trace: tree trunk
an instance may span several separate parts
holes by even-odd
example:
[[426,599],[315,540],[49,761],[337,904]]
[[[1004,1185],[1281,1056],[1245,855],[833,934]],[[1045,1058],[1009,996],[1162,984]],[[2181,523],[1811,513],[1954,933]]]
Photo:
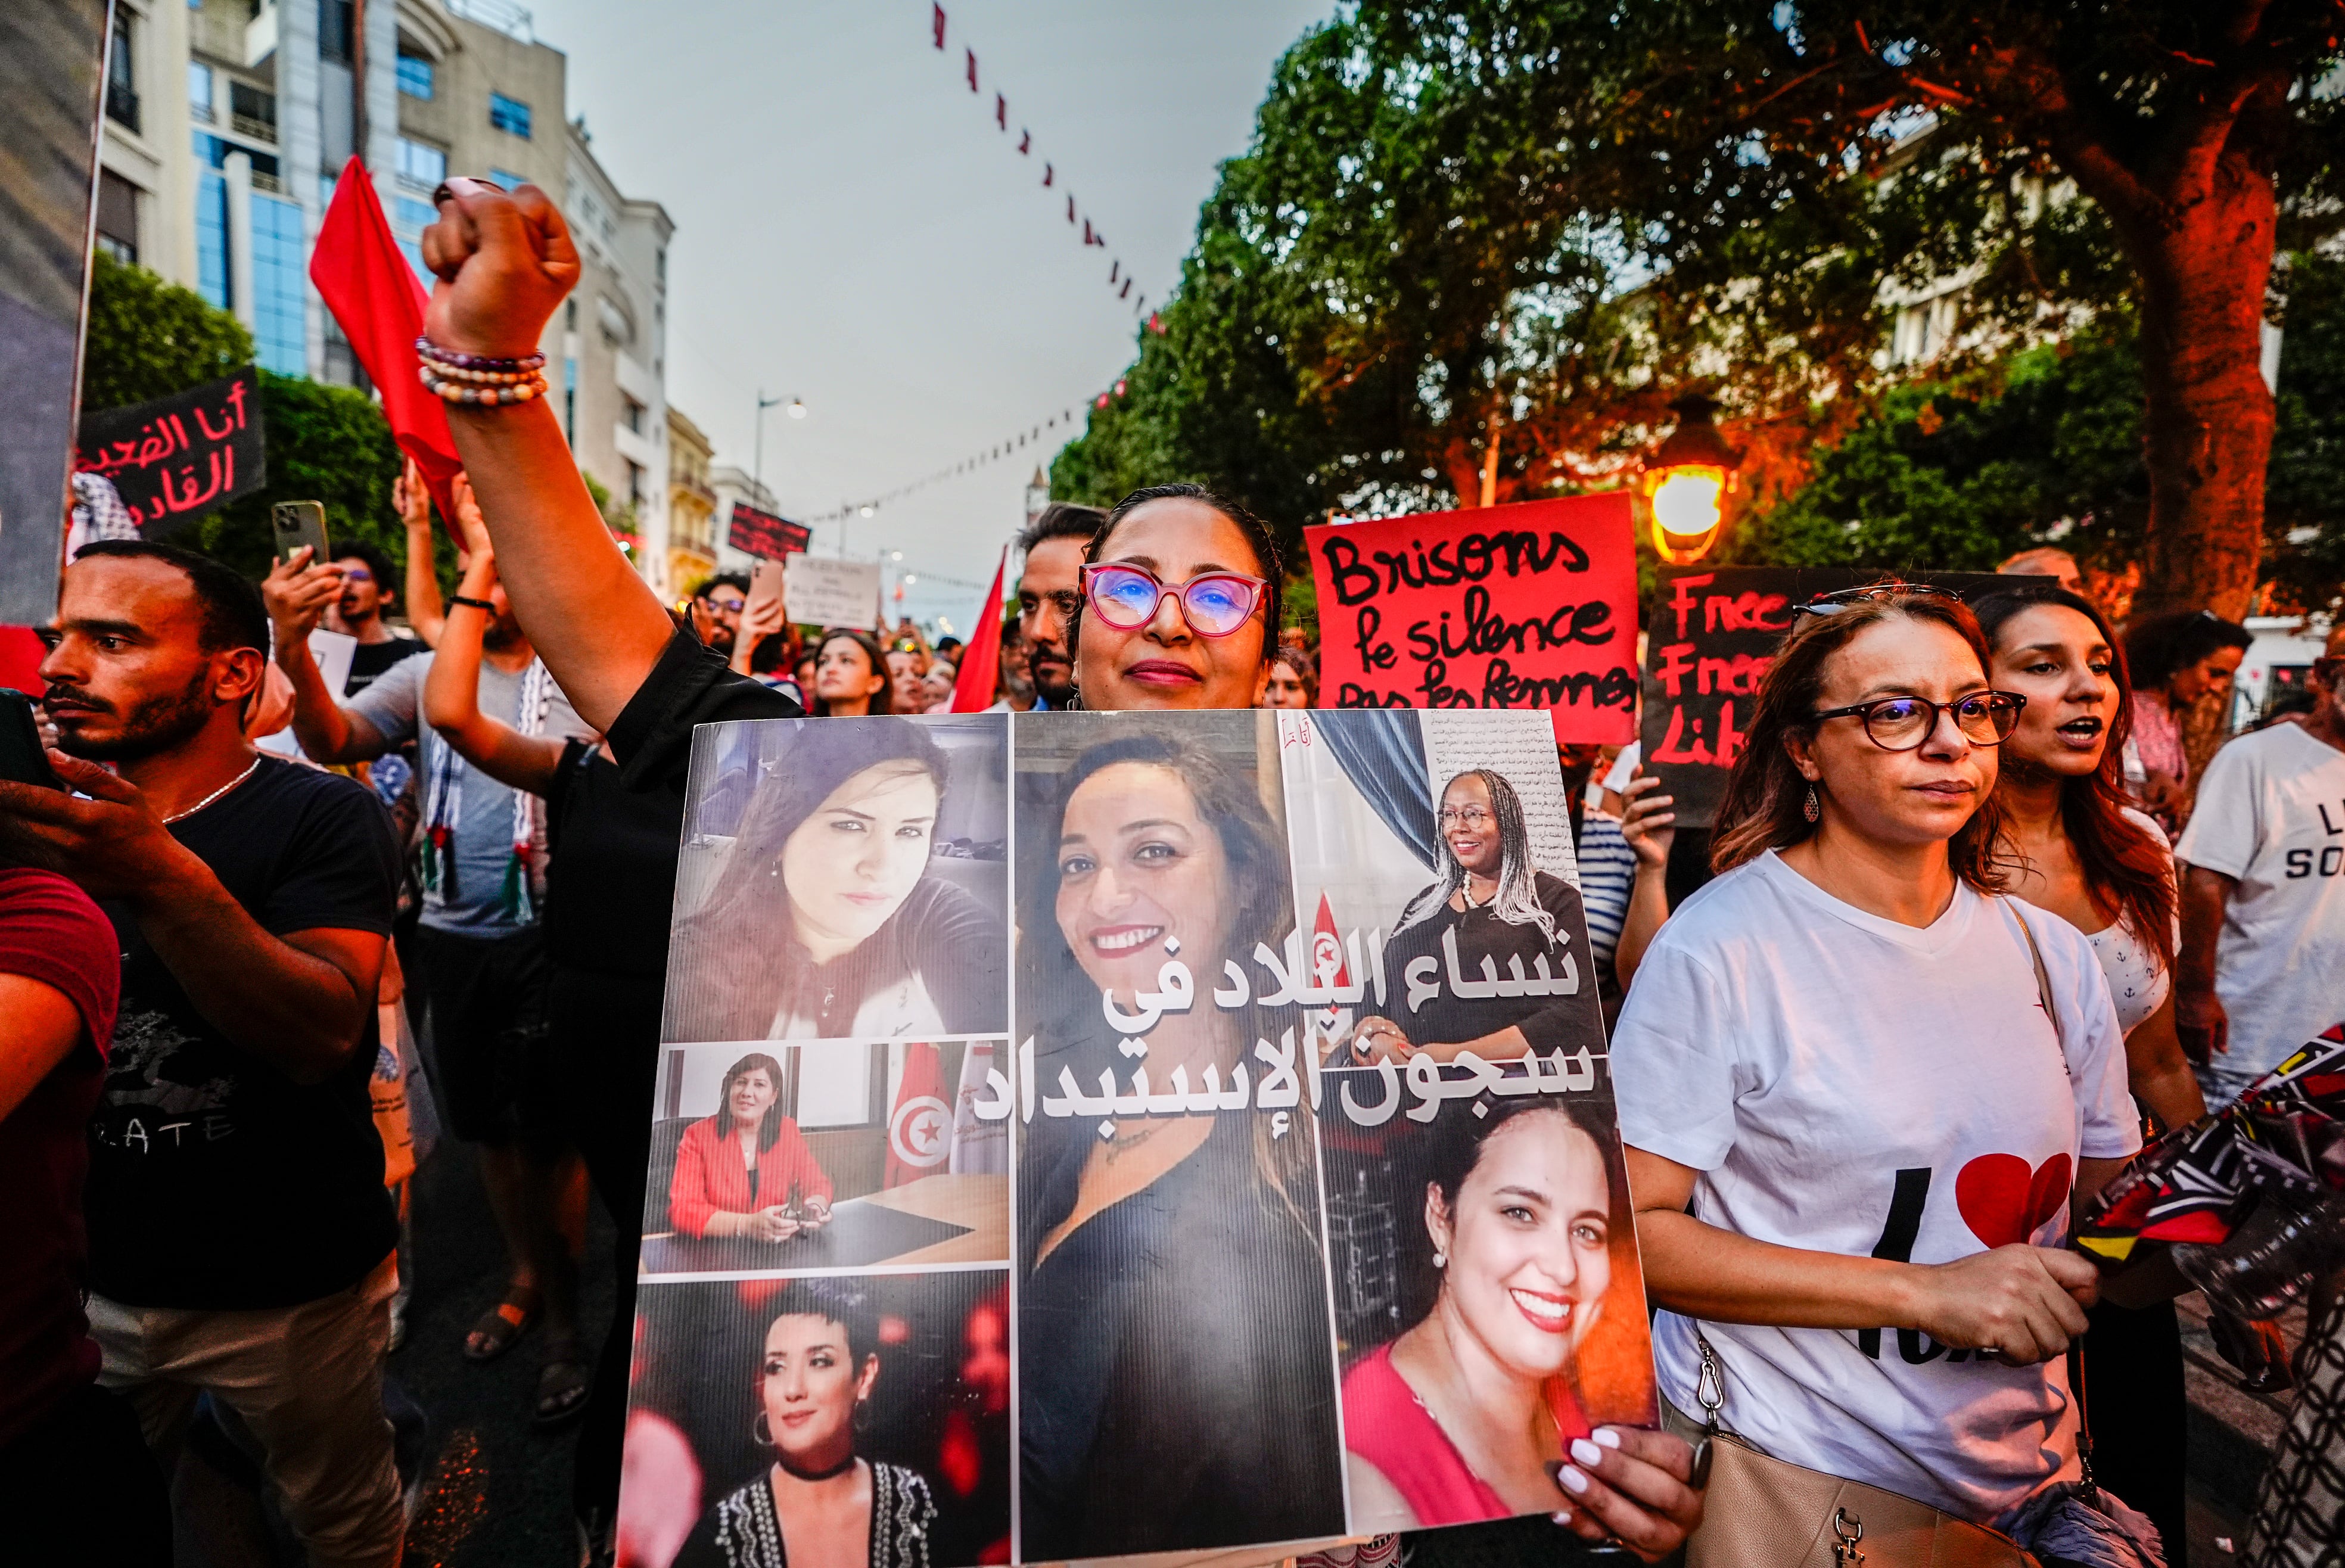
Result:
[[2141,277],[2140,341],[2146,397],[2145,450],[2151,500],[2147,554],[2135,612],[2202,607],[2236,621],[2245,614],[2259,581],[2267,468],[2274,428],[2274,403],[2260,373],[2260,323],[2274,247],[2275,192],[2271,177],[2234,154],[2218,159],[2207,190],[2163,202],[2154,220],[2117,218]]

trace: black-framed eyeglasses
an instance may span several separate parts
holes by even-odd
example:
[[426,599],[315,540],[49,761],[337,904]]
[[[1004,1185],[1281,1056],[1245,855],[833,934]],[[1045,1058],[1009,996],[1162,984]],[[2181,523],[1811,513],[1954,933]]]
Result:
[[2015,730],[2026,700],[2023,694],[1996,691],[1974,693],[1944,704],[1913,696],[1895,696],[1816,713],[1811,716],[1818,722],[1842,716],[1860,717],[1869,739],[1884,751],[1903,752],[1920,748],[1936,730],[1941,713],[1953,715],[1958,732],[1974,746],[2000,745]]
[[1152,622],[1168,594],[1176,598],[1188,626],[1203,638],[1222,638],[1236,632],[1254,615],[1268,588],[1266,580],[1230,572],[1206,572],[1176,587],[1163,583],[1155,574],[1141,567],[1118,563],[1084,565],[1082,580],[1090,608],[1105,624],[1121,631],[1138,631]]
[[1792,607],[1792,613],[1827,616],[1868,601],[1895,596],[1914,596],[1931,597],[1959,602],[1960,595],[1925,583],[1890,582],[1862,585],[1817,594],[1808,601]]

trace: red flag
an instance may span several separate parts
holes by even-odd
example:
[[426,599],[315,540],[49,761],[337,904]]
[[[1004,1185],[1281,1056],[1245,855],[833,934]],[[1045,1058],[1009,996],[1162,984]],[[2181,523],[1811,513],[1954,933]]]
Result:
[[1311,948],[1312,979],[1318,986],[1348,986],[1350,982],[1344,950],[1328,895],[1323,891],[1315,924]]
[[947,23],[946,15],[940,5],[932,5],[932,20],[935,48],[944,50]]
[[1001,130],[1006,134],[1006,97],[997,92],[997,121]]
[[979,91],[977,70],[977,64],[972,48],[965,51],[967,61],[967,76],[970,90],[974,94]]
[[957,713],[978,713],[991,705],[999,674],[1006,548],[980,619],[964,648],[958,670],[950,711]]
[[939,1054],[933,1044],[907,1044],[899,1086],[888,1125],[888,1147],[882,1187],[894,1188],[941,1171],[949,1154],[954,1109],[945,1095]]
[[414,341],[422,332],[427,293],[396,243],[364,165],[354,156],[345,164],[320,230],[310,269],[311,279],[381,397],[383,410],[399,447],[418,463],[443,518],[454,517],[448,483],[461,469],[441,399],[421,385]]

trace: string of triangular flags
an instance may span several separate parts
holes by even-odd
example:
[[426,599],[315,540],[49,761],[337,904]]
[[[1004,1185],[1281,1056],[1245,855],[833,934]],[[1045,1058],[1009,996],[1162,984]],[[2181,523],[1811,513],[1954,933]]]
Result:
[[[1065,220],[1071,229],[1079,224],[1081,243],[1085,248],[1108,248],[1107,240],[1056,170],[1054,161],[1045,157],[1041,186],[1065,194]],[[1148,297],[1143,291],[1134,298],[1135,277],[1113,253],[1107,280],[1119,300],[1132,300],[1134,316],[1146,312]],[[948,53],[948,15],[941,5],[932,0],[931,32],[935,50]],[[964,76],[969,93],[983,98],[978,57],[973,48],[963,46]],[[1010,106],[1005,93],[994,90],[992,115],[999,134],[1007,138],[1010,128]],[[1036,156],[1033,133],[1021,123],[1014,150],[1019,156],[1031,159]]]
[[[1077,432],[1077,415],[1070,408],[960,460],[860,501],[845,502],[830,512],[792,520],[811,525],[838,521],[852,515],[868,515],[877,508],[934,485],[1041,446],[1046,433],[1064,430],[1061,440],[1071,440]],[[1127,395],[1127,381],[1120,378],[1112,388],[1089,400],[1087,411],[1105,410]],[[1162,331],[1158,317],[1150,317],[1150,330]]]

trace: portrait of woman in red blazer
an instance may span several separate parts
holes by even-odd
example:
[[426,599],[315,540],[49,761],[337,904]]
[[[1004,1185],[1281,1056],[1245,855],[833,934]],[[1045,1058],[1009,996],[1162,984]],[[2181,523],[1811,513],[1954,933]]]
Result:
[[670,1220],[675,1232],[696,1238],[738,1238],[779,1242],[827,1222],[833,1189],[792,1118],[781,1115],[779,1100],[783,1074],[778,1061],[764,1053],[751,1053],[735,1063],[724,1077],[716,1112],[687,1128],[678,1149],[670,1195]]

